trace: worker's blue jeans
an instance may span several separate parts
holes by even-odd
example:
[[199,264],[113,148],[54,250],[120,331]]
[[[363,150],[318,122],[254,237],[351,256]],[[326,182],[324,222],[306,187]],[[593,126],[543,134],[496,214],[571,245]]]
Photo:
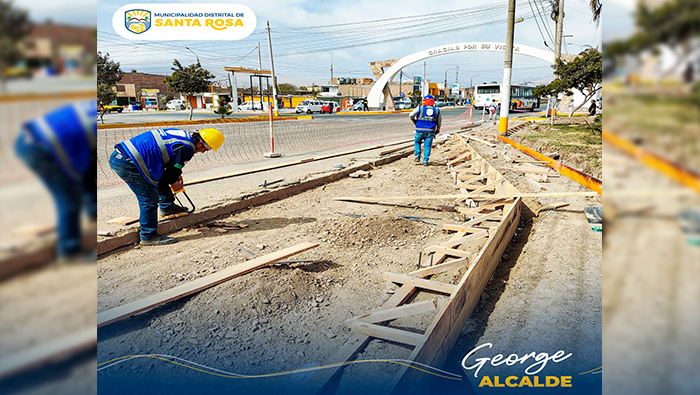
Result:
[[55,159],[48,150],[41,144],[27,140],[25,134],[21,133],[15,144],[15,150],[17,154],[24,162],[41,180],[51,194],[56,207],[57,217],[57,254],[59,258],[65,258],[73,256],[81,252],[81,210],[85,212],[90,220],[95,221],[97,214],[96,189],[96,162],[91,166],[81,180],[74,180],[64,173]]
[[423,162],[428,162],[429,157],[431,152],[431,148],[435,133],[429,132],[421,132],[415,131],[415,156],[420,158],[421,154],[421,143],[423,143]]
[[141,226],[140,235],[140,240],[148,240],[157,237],[158,208],[159,204],[161,209],[168,209],[173,203],[174,197],[168,185],[162,184],[157,187],[149,184],[139,171],[134,163],[126,157],[115,150],[110,157],[109,161],[110,166],[121,179],[124,180],[129,187],[136,196],[138,200],[140,209],[139,221]]

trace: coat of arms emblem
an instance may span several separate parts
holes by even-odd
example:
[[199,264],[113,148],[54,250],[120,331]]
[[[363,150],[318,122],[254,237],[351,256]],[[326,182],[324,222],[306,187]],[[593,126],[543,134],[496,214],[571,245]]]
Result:
[[125,12],[125,24],[127,29],[133,33],[138,34],[142,33],[148,30],[151,26],[151,12],[146,10],[131,10]]

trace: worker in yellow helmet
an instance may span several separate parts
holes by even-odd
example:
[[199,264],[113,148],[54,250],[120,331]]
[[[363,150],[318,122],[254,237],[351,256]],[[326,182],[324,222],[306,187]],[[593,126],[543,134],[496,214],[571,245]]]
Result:
[[226,137],[217,129],[209,128],[193,132],[176,129],[159,129],[145,132],[115,146],[115,150],[110,157],[110,166],[127,184],[137,197],[140,208],[140,244],[144,246],[162,245],[175,243],[177,239],[157,234],[157,210],[159,206],[163,216],[186,212],[187,209],[174,203],[174,196],[171,189],[178,190],[182,188],[182,168],[197,153],[202,153],[211,150],[218,151]]

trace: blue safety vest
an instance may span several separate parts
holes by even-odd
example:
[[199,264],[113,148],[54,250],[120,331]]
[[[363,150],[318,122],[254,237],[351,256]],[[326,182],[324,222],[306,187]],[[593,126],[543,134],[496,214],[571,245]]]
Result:
[[437,128],[437,118],[441,110],[433,106],[423,105],[419,107],[418,117],[417,117],[415,126],[416,132],[423,132],[434,133]]
[[116,148],[124,154],[129,156],[145,179],[151,184],[156,186],[163,175],[164,171],[170,163],[174,155],[174,150],[178,145],[190,147],[194,152],[195,148],[195,144],[189,132],[178,129],[157,129],[137,135],[131,139],[117,144]]
[[29,121],[23,125],[24,130],[28,132],[47,149],[58,164],[60,169],[70,178],[77,181],[81,180],[91,166],[95,166],[94,161],[96,147],[97,105],[96,100],[63,106],[39,118]]

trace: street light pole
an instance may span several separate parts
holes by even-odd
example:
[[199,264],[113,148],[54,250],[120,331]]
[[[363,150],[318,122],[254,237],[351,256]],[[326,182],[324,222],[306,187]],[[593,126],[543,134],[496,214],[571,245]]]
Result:
[[199,59],[196,53],[189,48],[190,47],[184,47],[188,50],[194,54],[197,60],[197,63],[200,64],[201,64]]
[[448,71],[456,69],[453,67],[447,69],[444,74],[444,90],[443,101],[447,102],[446,101],[447,95],[447,75]]
[[501,108],[498,131],[499,134],[506,134],[508,127],[508,121],[511,99],[511,89],[512,67],[515,18],[516,0],[509,0],[507,31],[505,52],[504,71],[501,98]]
[[474,88],[473,84],[472,84],[474,76],[475,77],[480,75],[473,75],[470,79],[470,85],[469,85],[472,96],[472,100],[473,98],[475,93],[473,88]]

